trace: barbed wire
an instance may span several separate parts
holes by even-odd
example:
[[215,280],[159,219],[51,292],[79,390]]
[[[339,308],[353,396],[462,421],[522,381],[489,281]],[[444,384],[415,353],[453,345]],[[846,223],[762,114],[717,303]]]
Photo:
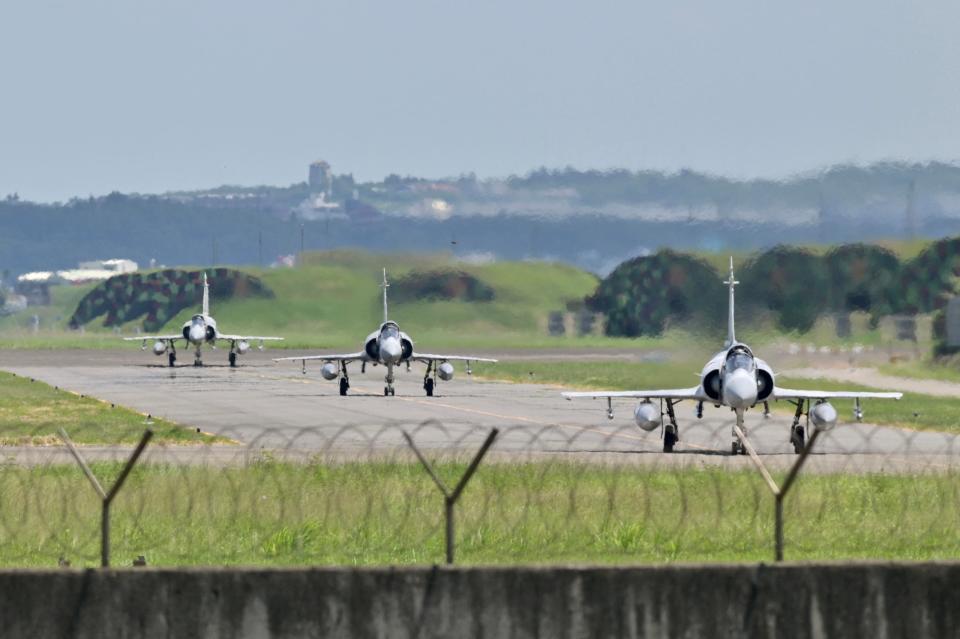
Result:
[[[242,442],[236,432],[224,431],[202,444],[148,443],[104,515],[104,497],[121,476],[136,442],[117,446],[75,445],[105,494],[98,494],[67,446],[39,433],[33,438],[47,444],[0,447],[0,565],[51,566],[61,559],[80,566],[109,561],[121,566],[142,555],[152,565],[323,564],[435,563],[450,560],[480,562],[765,560],[784,552],[788,558],[951,558],[960,556],[960,444],[956,435],[878,427],[838,428],[814,438],[791,492],[778,498],[760,469],[762,465],[778,491],[798,461],[782,424],[761,422],[747,432],[756,457],[729,454],[730,427],[699,423],[685,427],[675,453],[662,453],[659,437],[630,426],[515,426],[495,430],[486,424],[426,422],[379,425],[355,424],[338,428],[265,429]],[[487,439],[491,446],[448,510],[449,497]],[[782,518],[775,516],[777,500],[782,500]]]

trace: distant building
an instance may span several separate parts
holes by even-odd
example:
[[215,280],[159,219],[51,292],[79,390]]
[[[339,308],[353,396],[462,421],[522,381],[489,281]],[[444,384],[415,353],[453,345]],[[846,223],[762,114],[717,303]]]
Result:
[[331,168],[327,162],[321,160],[312,163],[309,167],[309,174],[308,183],[311,194],[322,194],[328,201],[332,194],[332,186],[333,182]]
[[114,274],[118,274],[134,272],[138,271],[138,264],[132,260],[124,259],[109,259],[107,260],[98,260],[83,262],[79,263],[78,268],[84,270],[99,270],[108,271]]
[[25,273],[18,277],[15,289],[18,293],[26,297],[30,305],[46,305],[50,303],[49,287],[53,285],[66,284],[76,285],[107,280],[115,275],[134,272],[138,271],[138,264],[132,260],[122,259],[109,259],[83,262],[79,264],[77,269],[71,269],[56,271],[41,271]]

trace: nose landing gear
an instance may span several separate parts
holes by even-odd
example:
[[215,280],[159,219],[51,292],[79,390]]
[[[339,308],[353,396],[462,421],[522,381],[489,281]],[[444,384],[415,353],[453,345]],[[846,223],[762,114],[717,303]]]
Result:
[[395,390],[393,384],[395,380],[393,372],[393,366],[388,364],[387,370],[387,374],[385,378],[386,385],[384,389],[384,396],[395,396]]
[[736,427],[734,427],[732,431],[733,439],[731,446],[731,451],[733,455],[746,455],[747,451],[745,445],[737,433],[737,427],[739,427],[742,432],[746,433],[744,426],[744,414],[742,410],[736,410]]

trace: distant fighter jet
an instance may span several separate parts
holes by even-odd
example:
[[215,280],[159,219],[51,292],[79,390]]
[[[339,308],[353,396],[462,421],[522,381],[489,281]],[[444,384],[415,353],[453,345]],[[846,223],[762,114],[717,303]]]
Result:
[[471,356],[426,354],[414,352],[413,340],[406,334],[400,331],[398,324],[388,319],[387,290],[389,286],[384,268],[382,285],[383,293],[383,322],[376,331],[367,336],[362,351],[348,354],[319,355],[276,358],[275,361],[302,361],[305,374],[307,360],[320,360],[324,362],[320,374],[327,380],[339,379],[339,395],[346,395],[350,387],[347,366],[352,361],[361,361],[361,372],[365,372],[366,364],[383,365],[387,368],[384,391],[385,396],[395,396],[394,381],[394,367],[405,364],[409,368],[411,362],[421,362],[427,364],[423,385],[427,396],[433,396],[437,376],[444,381],[450,381],[455,374],[451,361],[465,361],[468,375],[472,374],[470,362],[494,362],[498,360]]
[[[860,401],[867,398],[901,399],[902,392],[815,391],[786,389],[776,386],[774,373],[766,362],[756,357],[747,345],[736,340],[734,328],[734,288],[738,283],[734,277],[733,260],[731,256],[729,280],[723,282],[729,286],[728,334],[723,350],[713,356],[700,373],[700,384],[693,388],[657,390],[581,392],[566,392],[562,395],[569,400],[576,398],[607,398],[607,417],[613,419],[612,398],[637,398],[641,400],[634,412],[636,424],[648,433],[659,427],[665,414],[670,422],[664,428],[663,451],[671,453],[680,436],[673,406],[684,399],[697,402],[696,415],[702,418],[704,402],[731,408],[736,413],[736,423],[742,430],[745,411],[759,403],[764,404],[764,416],[769,414],[769,400],[786,400],[795,405],[796,409],[790,433],[790,440],[798,454],[803,448],[805,441],[805,428],[800,422],[807,401],[806,416],[817,428],[828,429],[835,425],[838,414],[827,399],[855,399],[854,416],[859,421],[863,416]],[[746,448],[734,429],[732,448],[733,454],[745,454]],[[652,400],[660,400],[660,405],[653,404]],[[661,410],[664,402],[666,411]]]
[[142,349],[146,349],[147,341],[154,340],[153,353],[158,356],[168,353],[169,367],[175,366],[176,356],[175,342],[180,339],[185,341],[187,347],[192,344],[196,347],[194,366],[202,366],[201,348],[206,342],[214,349],[218,340],[231,342],[228,359],[231,367],[236,367],[237,356],[246,353],[250,347],[250,341],[258,340],[262,351],[264,341],[282,340],[282,337],[227,335],[218,332],[216,320],[209,315],[209,288],[206,273],[203,274],[203,284],[202,312],[193,316],[182,328],[182,335],[160,335],[123,338],[127,341],[142,341]]

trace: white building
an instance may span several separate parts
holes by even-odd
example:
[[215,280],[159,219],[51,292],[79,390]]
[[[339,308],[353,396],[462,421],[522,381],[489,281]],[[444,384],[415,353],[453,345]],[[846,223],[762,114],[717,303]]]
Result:
[[56,271],[42,271],[25,273],[16,278],[19,284],[79,284],[94,281],[102,281],[119,274],[135,272],[138,270],[138,264],[132,260],[124,259],[110,259],[83,262],[79,264],[77,269],[71,269]]

